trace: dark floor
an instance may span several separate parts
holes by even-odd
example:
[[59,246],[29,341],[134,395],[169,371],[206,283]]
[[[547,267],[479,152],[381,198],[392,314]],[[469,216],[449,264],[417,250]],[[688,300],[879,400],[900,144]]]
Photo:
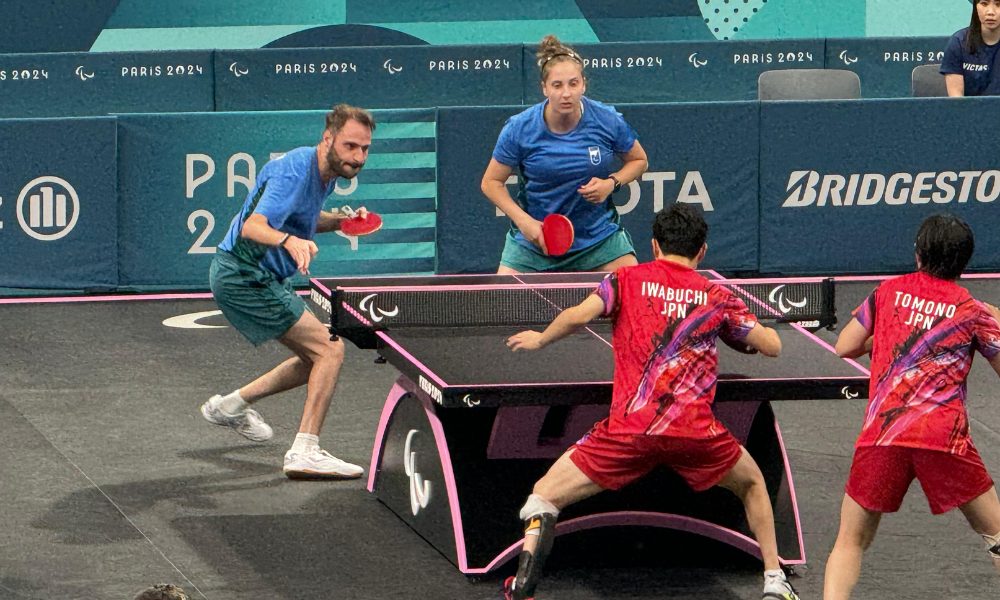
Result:
[[[285,350],[274,343],[255,350],[233,329],[175,329],[161,325],[167,317],[215,309],[211,300],[0,306],[0,419],[5,424],[0,439],[0,599],[126,599],[149,583],[167,581],[186,587],[193,597],[212,600],[275,599],[483,599],[496,597],[497,576],[471,582],[367,492],[362,482],[291,482],[281,476],[281,458],[293,438],[304,399],[301,389],[263,402],[260,409],[277,434],[271,443],[255,444],[204,422],[197,409],[209,395],[230,391],[285,359]],[[887,516],[867,558],[855,598],[981,598],[999,582],[980,542],[957,511],[933,518],[916,484],[899,514]],[[644,555],[638,567],[572,553],[572,547],[602,548],[599,536],[560,539],[539,599],[759,598],[760,576],[756,563],[719,545],[688,552],[689,538],[678,537],[675,551]],[[821,598],[823,568],[836,535],[842,492],[863,410],[860,400],[775,404],[795,478],[809,567],[795,582],[804,600]],[[321,443],[337,455],[367,467],[382,403],[397,374],[390,366],[373,364],[374,353],[349,348],[340,384]],[[997,377],[980,357],[970,379],[969,408],[973,418],[973,436],[988,467],[1000,473],[1000,411],[995,410]],[[844,318],[875,284],[838,286],[838,312]],[[969,287],[977,297],[992,301],[1000,296],[998,283],[972,282]]]

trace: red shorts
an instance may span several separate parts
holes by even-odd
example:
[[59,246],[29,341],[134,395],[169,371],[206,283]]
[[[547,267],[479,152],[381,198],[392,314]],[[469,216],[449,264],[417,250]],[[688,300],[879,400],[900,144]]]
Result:
[[965,455],[958,455],[940,451],[891,446],[877,446],[857,448],[846,486],[846,494],[864,508],[874,512],[887,513],[897,512],[911,482],[917,477],[927,498],[933,514],[941,514],[970,502],[993,487],[993,482],[975,448],[970,444]]
[[606,489],[619,489],[649,473],[655,466],[664,465],[677,472],[694,491],[703,491],[717,484],[735,465],[742,454],[742,448],[733,436],[727,432],[713,438],[703,439],[685,438],[659,435],[617,434],[608,431],[608,419],[595,424],[593,429],[577,443],[570,459],[592,481]]

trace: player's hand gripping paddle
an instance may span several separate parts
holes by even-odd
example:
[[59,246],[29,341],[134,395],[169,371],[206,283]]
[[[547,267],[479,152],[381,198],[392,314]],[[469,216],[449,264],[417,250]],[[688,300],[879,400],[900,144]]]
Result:
[[542,228],[542,233],[546,249],[550,256],[560,256],[568,252],[574,241],[574,230],[571,221],[563,215],[559,214],[550,214],[543,219]]
[[377,214],[369,212],[361,216],[348,206],[343,206],[340,211],[349,217],[342,220],[340,224],[340,231],[346,235],[353,236],[361,236],[370,234],[380,229],[383,224],[381,217]]

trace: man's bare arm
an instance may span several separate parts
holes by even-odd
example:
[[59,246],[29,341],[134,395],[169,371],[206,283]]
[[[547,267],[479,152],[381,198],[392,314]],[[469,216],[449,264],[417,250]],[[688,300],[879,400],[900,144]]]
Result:
[[862,356],[871,352],[872,346],[872,337],[864,326],[856,319],[852,319],[840,334],[836,343],[835,350],[838,355],[844,358],[856,358]]
[[247,219],[241,230],[240,235],[247,239],[270,246],[276,246],[280,244],[287,250],[301,272],[307,275],[310,261],[318,252],[318,248],[315,243],[310,240],[304,240],[290,234],[286,240],[286,234],[271,227],[263,214],[251,214]]
[[542,333],[530,330],[519,333],[509,338],[508,345],[513,351],[526,350],[536,350],[570,335],[603,313],[605,307],[604,302],[600,297],[593,294],[578,305],[562,311]]
[[781,340],[775,330],[757,323],[746,336],[743,341],[758,350],[767,357],[775,358],[779,356],[782,348]]

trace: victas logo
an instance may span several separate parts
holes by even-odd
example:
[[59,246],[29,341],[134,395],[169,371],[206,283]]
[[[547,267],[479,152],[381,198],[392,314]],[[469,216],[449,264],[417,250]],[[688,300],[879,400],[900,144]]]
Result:
[[883,202],[888,205],[923,204],[965,203],[974,197],[977,202],[992,203],[1000,196],[1000,170],[944,172],[896,173],[887,176],[881,173],[829,174],[822,175],[816,171],[798,170],[790,173],[786,189],[787,195],[781,207],[796,208],[812,206],[871,206]]
[[66,180],[53,176],[42,176],[31,181],[23,187],[18,197],[16,208],[18,220],[22,228],[29,236],[42,241],[53,241],[64,237],[70,233],[77,224],[80,211],[80,202],[76,190]]
[[367,311],[374,322],[380,322],[386,317],[393,317],[399,314],[399,310],[397,305],[390,310],[384,310],[376,306],[374,300],[377,294],[371,294],[364,297],[359,304],[360,311]]
[[431,499],[432,486],[430,481],[426,481],[417,470],[417,453],[412,450],[412,443],[419,430],[413,429],[408,432],[404,447],[404,470],[409,479],[410,505],[413,516],[417,516],[420,510],[427,507]]
[[777,305],[780,311],[784,314],[788,314],[795,308],[804,308],[808,303],[808,298],[796,301],[785,298],[785,285],[779,285],[770,291],[768,298],[771,303]]

